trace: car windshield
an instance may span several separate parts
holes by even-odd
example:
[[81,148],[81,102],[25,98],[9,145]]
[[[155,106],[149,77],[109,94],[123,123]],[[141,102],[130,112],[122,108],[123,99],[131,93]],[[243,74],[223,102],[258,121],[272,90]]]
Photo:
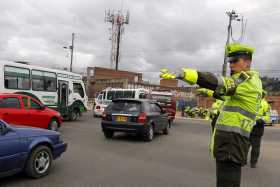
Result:
[[111,112],[140,112],[141,108],[141,104],[140,102],[124,101],[116,101],[112,103],[108,106],[107,110]]

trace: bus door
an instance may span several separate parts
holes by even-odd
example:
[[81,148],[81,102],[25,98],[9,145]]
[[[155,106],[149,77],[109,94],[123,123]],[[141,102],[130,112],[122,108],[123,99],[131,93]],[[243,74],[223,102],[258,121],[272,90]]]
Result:
[[68,104],[69,90],[69,83],[66,81],[59,80],[58,83],[58,107],[59,111],[63,113],[67,111]]

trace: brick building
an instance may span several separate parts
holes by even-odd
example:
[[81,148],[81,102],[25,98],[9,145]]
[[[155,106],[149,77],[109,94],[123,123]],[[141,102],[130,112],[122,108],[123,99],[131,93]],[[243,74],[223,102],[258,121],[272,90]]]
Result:
[[178,80],[173,79],[175,80],[162,79],[160,80],[160,84],[161,86],[174,87],[178,87]]
[[155,84],[151,84],[142,80],[142,74],[133,72],[125,71],[117,71],[112,69],[97,67],[87,67],[87,75],[86,79],[87,87],[87,94],[90,99],[96,96],[96,93],[108,87],[115,88],[124,88],[129,89],[142,88],[150,90],[167,91],[176,91],[178,97],[189,97],[189,93],[191,93],[190,88],[182,87],[177,87],[178,81],[161,81],[160,85]]
[[126,71],[122,71],[118,70],[118,71],[111,69],[99,67],[88,67],[87,70],[87,76],[88,80],[93,79],[97,80],[98,79],[106,79],[123,78],[128,79],[129,82],[142,82],[142,75],[141,73],[137,73]]

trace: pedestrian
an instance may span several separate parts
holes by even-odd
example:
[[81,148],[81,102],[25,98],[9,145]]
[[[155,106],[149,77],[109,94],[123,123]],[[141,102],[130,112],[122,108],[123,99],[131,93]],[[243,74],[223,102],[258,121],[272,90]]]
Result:
[[179,101],[179,110],[181,113],[181,117],[182,117],[186,116],[184,115],[185,111],[185,102],[183,98],[180,98]]
[[249,137],[256,119],[256,114],[261,101],[262,89],[262,84],[258,72],[252,71],[250,70],[254,49],[245,45],[234,43],[226,46],[227,60],[230,64],[231,76],[227,77],[219,76],[215,74],[207,72],[201,72],[193,69],[183,68],[181,73],[177,74],[169,73],[168,69],[162,69],[161,72],[160,77],[164,79],[177,79],[182,80],[190,84],[198,84],[200,87],[209,89],[214,91],[213,96],[218,99],[225,98],[225,99],[215,126],[210,145],[210,149],[216,161],[216,167],[217,187],[240,187],[241,179],[241,167],[247,163],[247,157],[250,145]]
[[251,151],[250,167],[252,168],[256,168],[258,160],[260,153],[261,142],[264,131],[265,124],[269,122],[270,120],[270,106],[266,100],[265,99],[266,92],[264,90],[263,92],[263,98],[261,101],[260,107],[257,115],[257,119],[252,131],[250,135]]

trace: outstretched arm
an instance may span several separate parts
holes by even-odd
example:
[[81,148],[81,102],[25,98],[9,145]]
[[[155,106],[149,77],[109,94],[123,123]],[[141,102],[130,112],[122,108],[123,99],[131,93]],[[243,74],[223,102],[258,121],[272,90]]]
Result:
[[230,77],[226,77],[215,75],[214,73],[206,72],[201,72],[191,69],[183,68],[181,73],[179,74],[175,74],[169,73],[168,69],[162,69],[160,77],[166,79],[179,79],[184,81],[190,84],[197,84],[201,87],[209,89],[214,91],[214,97],[218,98],[222,96],[231,95],[233,95],[239,83],[249,78],[247,74],[246,73],[242,73],[239,77],[238,79],[234,80],[234,79]]

